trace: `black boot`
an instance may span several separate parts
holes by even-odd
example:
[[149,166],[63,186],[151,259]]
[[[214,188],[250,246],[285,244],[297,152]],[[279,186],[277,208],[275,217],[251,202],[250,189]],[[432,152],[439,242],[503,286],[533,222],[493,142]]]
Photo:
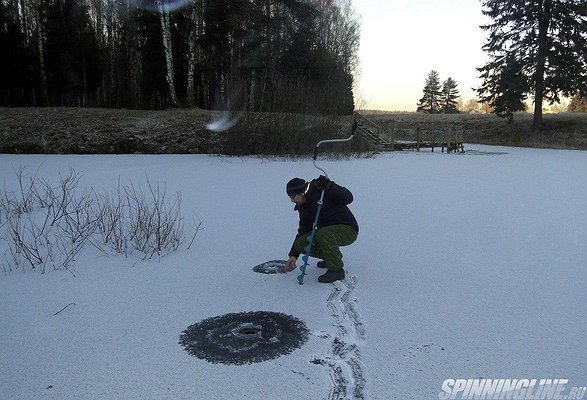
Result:
[[329,269],[322,275],[318,277],[318,281],[321,283],[330,283],[334,282],[338,280],[343,280],[345,277],[345,273],[344,269],[332,270]]
[[319,261],[316,266],[318,267],[316,268],[326,268],[326,266],[325,261],[321,260],[323,261]]

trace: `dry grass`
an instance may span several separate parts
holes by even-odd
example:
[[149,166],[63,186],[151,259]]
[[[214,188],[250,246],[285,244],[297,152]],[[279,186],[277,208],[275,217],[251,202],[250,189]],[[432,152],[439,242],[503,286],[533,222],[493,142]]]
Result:
[[0,108],[0,152],[7,153],[111,154],[141,153],[203,153],[219,151],[218,139],[214,133],[205,129],[205,125],[213,117],[210,112],[195,109],[187,110],[154,111],[80,108]]
[[428,140],[453,139],[456,135],[466,143],[472,143],[527,147],[556,148],[587,149],[587,113],[573,113],[545,114],[543,128],[539,133],[532,130],[532,113],[516,113],[513,124],[507,124],[505,120],[492,114],[443,114],[399,113],[363,112],[365,116],[382,127],[386,128],[390,135],[394,135],[396,139],[415,140],[416,130],[420,130],[421,140]]
[[[307,118],[295,118],[295,125],[286,114],[252,114],[243,119],[231,130],[218,134],[206,129],[206,124],[219,114],[210,111],[195,109],[176,109],[161,111],[123,110],[80,108],[0,108],[0,153],[104,154],[111,153],[147,153],[151,154],[172,153],[220,153],[235,154],[235,149],[244,154],[286,154],[293,155],[312,151],[318,137],[332,135],[331,128],[334,123],[327,118],[321,117],[326,125],[311,123],[312,129],[307,129]],[[476,114],[431,115],[418,113],[364,113],[368,118],[387,129],[397,139],[414,140],[418,127],[423,140],[433,139],[441,140],[459,135],[464,142],[516,146],[587,149],[587,113],[565,113],[544,115],[544,130],[537,134],[531,130],[532,114],[517,114],[513,124],[506,124],[504,120],[493,115]],[[334,120],[341,126],[348,126],[349,117],[340,117]],[[247,138],[251,147],[246,150],[238,137]],[[303,125],[306,133],[301,134],[296,127]],[[369,150],[362,143],[360,151]]]

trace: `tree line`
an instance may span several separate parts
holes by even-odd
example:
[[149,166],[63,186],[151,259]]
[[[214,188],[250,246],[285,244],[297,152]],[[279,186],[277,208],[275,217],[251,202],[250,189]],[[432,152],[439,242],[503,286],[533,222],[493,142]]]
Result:
[[[483,83],[476,89],[480,102],[489,105],[494,113],[512,123],[514,112],[526,110],[526,101],[532,99],[534,104],[533,125],[535,129],[541,129],[543,104],[547,101],[550,105],[560,103],[561,95],[570,98],[568,111],[587,111],[587,7],[584,0],[484,0],[482,13],[493,21],[480,27],[489,33],[486,43],[482,47],[489,57],[489,62],[478,69]],[[449,77],[441,86],[437,71],[431,71],[426,80],[423,95],[417,106],[418,112],[443,113],[456,112],[458,93],[456,82]]]
[[357,67],[360,26],[348,0],[23,0],[0,0],[0,51],[4,59],[0,68],[0,106],[75,106],[146,109],[158,109],[174,106],[195,106],[206,109],[326,113],[340,114],[353,112],[353,75]]

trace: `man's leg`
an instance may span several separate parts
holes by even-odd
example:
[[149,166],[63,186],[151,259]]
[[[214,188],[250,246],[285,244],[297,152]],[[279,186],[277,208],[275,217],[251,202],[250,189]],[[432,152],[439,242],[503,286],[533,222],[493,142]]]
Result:
[[340,224],[325,227],[318,230],[316,234],[315,241],[316,241],[314,253],[316,257],[323,259],[327,268],[331,270],[337,270],[342,269],[344,265],[342,259],[343,257],[339,247],[352,244],[357,238],[357,232],[349,226]]
[[[328,269],[339,269],[343,268],[342,256],[339,247],[352,244],[357,238],[357,233],[352,227],[342,224],[338,224],[318,229],[315,235],[310,256],[323,259]],[[307,246],[309,233],[297,239],[294,245],[299,252],[305,254],[304,248]]]

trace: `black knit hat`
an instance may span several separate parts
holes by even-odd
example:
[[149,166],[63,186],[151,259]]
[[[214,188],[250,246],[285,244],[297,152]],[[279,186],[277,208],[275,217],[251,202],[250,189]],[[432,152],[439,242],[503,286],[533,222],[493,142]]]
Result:
[[286,188],[287,195],[291,197],[292,196],[304,192],[306,188],[306,182],[304,179],[298,178],[293,178],[287,183]]

